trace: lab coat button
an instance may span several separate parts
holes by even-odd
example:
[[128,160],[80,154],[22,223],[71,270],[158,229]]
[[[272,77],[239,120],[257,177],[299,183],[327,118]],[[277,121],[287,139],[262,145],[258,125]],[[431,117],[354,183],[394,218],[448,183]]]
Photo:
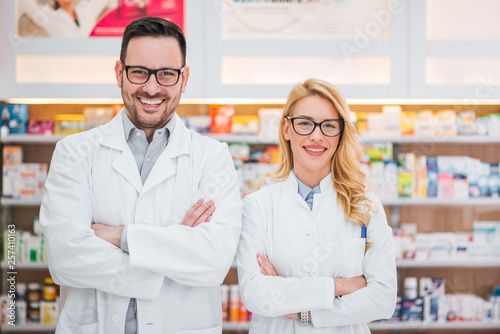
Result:
[[317,232],[313,231],[309,233],[309,236],[312,238],[316,238],[316,233]]
[[120,316],[118,314],[114,314],[112,317],[112,321],[115,322],[115,323],[120,321]]
[[315,269],[313,269],[308,273],[312,276],[317,276],[318,275],[318,271]]

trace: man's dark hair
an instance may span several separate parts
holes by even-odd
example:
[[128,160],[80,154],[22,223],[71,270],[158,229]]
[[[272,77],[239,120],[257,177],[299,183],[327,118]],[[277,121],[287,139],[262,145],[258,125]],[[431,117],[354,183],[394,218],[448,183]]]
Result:
[[130,23],[126,28],[124,32],[121,46],[120,59],[121,63],[125,63],[127,49],[130,39],[137,37],[144,37],[148,36],[155,37],[174,37],[178,42],[182,53],[183,61],[182,67],[186,64],[186,41],[181,28],[176,24],[170,21],[157,17],[144,17]]

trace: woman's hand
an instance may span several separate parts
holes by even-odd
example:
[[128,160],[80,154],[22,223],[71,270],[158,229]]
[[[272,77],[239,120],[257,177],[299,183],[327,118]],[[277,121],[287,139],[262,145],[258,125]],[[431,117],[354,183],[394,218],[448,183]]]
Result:
[[[278,276],[278,275],[274,267],[271,263],[269,259],[266,255],[263,255],[258,253],[257,256],[257,260],[259,264],[260,268],[262,274],[268,276]],[[285,317],[293,318],[299,320],[297,313],[293,313],[285,315]]]
[[335,278],[335,297],[349,294],[367,286],[366,277],[362,276],[358,276],[350,278]]
[[278,275],[274,267],[271,263],[269,259],[266,255],[263,255],[258,253],[257,256],[257,260],[259,264],[260,268],[262,274],[268,276],[278,276]]

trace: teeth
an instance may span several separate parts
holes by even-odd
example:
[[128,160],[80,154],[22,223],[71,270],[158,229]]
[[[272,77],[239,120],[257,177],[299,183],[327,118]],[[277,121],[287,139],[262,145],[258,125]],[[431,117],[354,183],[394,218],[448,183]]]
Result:
[[321,152],[325,150],[326,149],[317,149],[307,148],[305,149],[313,152]]
[[149,105],[158,105],[162,103],[162,100],[151,100],[140,98],[141,103]]

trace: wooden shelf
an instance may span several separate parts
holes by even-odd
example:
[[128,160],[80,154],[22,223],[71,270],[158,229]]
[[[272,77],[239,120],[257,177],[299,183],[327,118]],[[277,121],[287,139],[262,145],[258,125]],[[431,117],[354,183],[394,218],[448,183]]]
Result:
[[[500,206],[500,198],[483,197],[485,198],[452,199],[427,198],[423,199],[402,198],[388,199],[381,199],[382,205],[393,206],[440,206]],[[3,198],[1,200],[1,205],[6,206],[39,206],[41,203],[41,199],[36,200],[36,199],[31,200]]]
[[[371,330],[397,330],[416,329],[420,330],[433,329],[458,330],[485,329],[500,329],[500,322],[423,322],[417,322],[384,321],[380,322],[369,323],[368,325]],[[223,323],[223,330],[241,331],[245,332],[249,330],[249,323],[243,322],[232,323],[230,322]]]
[[370,143],[391,142],[397,144],[420,143],[450,144],[487,144],[500,143],[500,137],[487,136],[473,135],[468,136],[464,135],[443,137],[435,136],[424,137],[416,136],[379,136],[365,135],[359,137],[363,143]]
[[40,324],[36,324],[32,323],[33,324],[19,325],[14,326],[6,325],[2,326],[2,333],[19,332],[40,332],[55,331],[56,327],[55,325],[53,326],[44,325]]
[[500,198],[496,197],[481,197],[479,198],[451,199],[431,198],[424,198],[420,199],[412,198],[408,198],[380,199],[383,205],[392,206],[417,206],[426,205],[437,206],[441,205],[460,206],[487,206],[489,205],[496,206],[500,205]]
[[35,135],[7,135],[9,136],[4,136],[0,138],[2,143],[9,144],[14,144],[12,143],[19,144],[54,144],[66,136],[47,135],[49,136]]
[[372,330],[405,330],[410,329],[427,330],[436,329],[451,330],[492,329],[500,329],[500,322],[418,322],[382,321],[382,322],[369,323],[369,328]]
[[224,322],[223,325],[223,330],[234,331],[248,332],[250,325],[249,327],[249,322]]
[[21,206],[25,207],[30,206],[40,206],[41,204],[41,199],[35,199],[31,200],[23,199],[18,199],[2,198],[0,202],[2,206]]
[[[468,259],[454,259],[432,260],[397,260],[396,264],[398,268],[437,268],[435,267],[444,268],[467,268],[471,267],[480,268],[500,268],[500,259]],[[232,270],[237,268],[235,260],[231,265]]]
[[[406,136],[360,136],[360,140],[364,143],[372,143],[389,142],[397,144],[420,143],[451,144],[495,144],[500,143],[500,137],[484,136],[465,136],[443,137],[432,136],[430,137]],[[3,143],[36,144],[53,144],[65,137],[58,135],[50,135],[46,136],[40,135],[15,135],[1,136],[0,141]],[[251,144],[278,144],[278,137],[263,137],[255,135],[227,135],[205,134],[210,137],[225,142],[243,142]]]
[[[46,263],[16,263],[15,268],[13,271],[17,271],[19,269],[48,269],[48,264]],[[1,268],[4,269],[8,269],[8,265],[7,262],[2,261],[1,264]]]
[[500,268],[500,259],[472,259],[466,258],[468,259],[428,260],[400,260],[396,261],[397,268],[434,268],[436,267],[441,268],[445,267],[450,268],[465,268],[469,267],[484,268]]

